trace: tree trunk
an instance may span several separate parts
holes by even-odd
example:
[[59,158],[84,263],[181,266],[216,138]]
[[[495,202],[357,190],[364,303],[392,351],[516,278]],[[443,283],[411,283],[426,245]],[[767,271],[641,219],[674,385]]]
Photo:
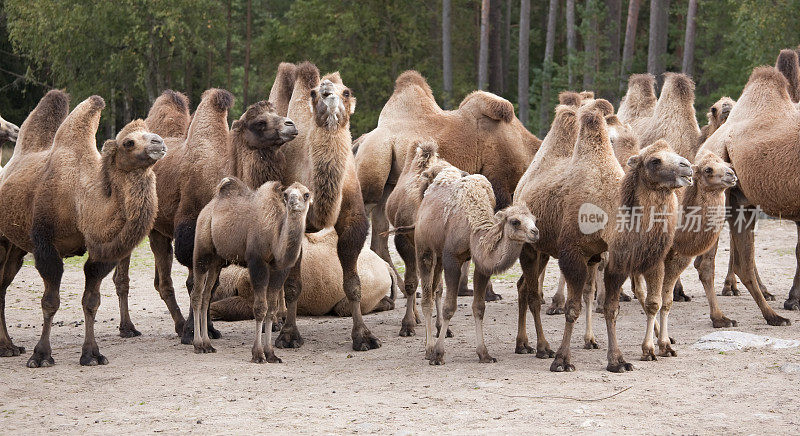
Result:
[[518,71],[518,85],[517,90],[518,94],[519,118],[523,125],[527,126],[529,119],[528,111],[529,107],[529,44],[530,22],[530,0],[521,0],[520,13],[519,38]]
[[551,74],[555,41],[556,21],[558,10],[558,0],[550,0],[549,7],[546,35],[546,44],[543,64],[542,95],[540,106],[540,124],[539,129],[540,137],[543,137],[549,126],[550,98]]
[[242,106],[243,110],[247,108],[249,103],[248,98],[249,78],[250,62],[251,40],[251,23],[252,19],[251,15],[252,4],[252,0],[247,0],[246,5],[246,33],[244,70]]
[[638,19],[641,0],[630,0],[627,17],[625,37],[622,60],[620,72],[620,83],[619,87],[621,93],[626,89],[627,76],[630,69],[633,57]]
[[662,75],[665,70],[664,57],[666,53],[668,14],[669,0],[651,0],[649,39],[648,44],[648,72],[656,76],[657,82],[657,86],[659,89],[662,82]]
[[230,91],[232,86],[232,76],[231,78],[232,60],[231,56],[232,54],[232,0],[228,0],[227,9],[227,29],[226,52],[226,89]]
[[488,72],[488,59],[489,37],[489,24],[490,0],[482,0],[481,11],[480,34],[480,46],[478,72],[478,89],[483,90],[487,88]]
[[[621,0],[606,0],[606,4],[608,12],[607,23],[608,21],[609,53],[607,59],[607,67],[603,70],[614,72],[618,70],[620,66],[620,37],[621,31],[620,27],[621,15]],[[614,91],[613,87],[604,88],[604,97],[610,101],[616,107],[619,101],[618,93]]]
[[506,9],[504,17],[504,27],[503,52],[503,93],[505,93],[509,90],[511,81],[510,78],[510,50],[511,28],[511,22],[512,4],[513,0],[505,0],[506,4]]
[[575,84],[574,77],[574,58],[576,54],[576,41],[575,18],[575,0],[566,0],[566,18],[567,40],[567,54],[568,76],[568,85],[570,89],[574,89]]
[[687,16],[683,58],[682,65],[682,71],[684,74],[693,75],[694,52],[696,24],[697,0],[689,0]]
[[213,59],[213,47],[210,43],[207,49],[207,60],[206,83],[206,89],[210,89],[212,86]]
[[443,71],[444,103],[444,108],[449,110],[452,106],[453,79],[452,70],[451,43],[451,0],[442,0],[442,49]]
[[585,55],[585,61],[583,83],[583,90],[594,90],[596,72],[598,65],[598,47],[597,40],[599,36],[598,29],[598,23],[596,2],[600,0],[587,0],[586,7],[586,12],[582,20],[589,20],[588,24],[588,34],[583,36]]
[[489,36],[489,89],[492,93],[501,94],[503,90],[503,62],[502,55],[503,51],[502,42],[502,25],[503,21],[502,12],[502,4],[501,0],[490,1],[490,17],[489,21],[490,25]]
[[191,101],[195,101],[192,97],[193,85],[192,81],[193,75],[193,67],[192,58],[194,54],[194,48],[187,48],[184,54],[184,91]]

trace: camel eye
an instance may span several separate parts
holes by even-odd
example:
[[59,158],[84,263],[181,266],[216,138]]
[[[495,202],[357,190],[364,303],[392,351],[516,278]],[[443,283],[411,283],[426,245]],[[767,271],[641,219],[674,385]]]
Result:
[[123,141],[123,146],[126,148],[132,148],[134,144],[134,141],[130,139]]
[[309,193],[305,193],[303,196],[304,200],[308,200],[309,196],[310,196]]
[[343,95],[346,98],[348,98],[352,95],[351,94],[350,90],[346,90],[348,89],[344,90]]
[[704,171],[705,171],[706,174],[711,174],[712,172],[712,168],[710,167],[706,167]]
[[283,197],[284,201],[288,201],[288,195],[287,193],[283,193]]
[[514,227],[519,227],[521,223],[520,220],[516,219],[513,219],[512,218],[511,223]]
[[262,130],[266,128],[267,127],[267,123],[264,121],[261,121],[257,122],[256,125],[255,125],[257,129],[261,129]]
[[650,161],[650,163],[651,165],[656,166],[661,165],[662,162],[661,159],[657,158],[655,158]]

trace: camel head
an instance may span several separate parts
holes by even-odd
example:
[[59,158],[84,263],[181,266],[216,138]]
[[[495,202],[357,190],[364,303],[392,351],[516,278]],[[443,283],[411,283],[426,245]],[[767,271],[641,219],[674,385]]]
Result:
[[[340,80],[330,80],[327,75],[320,83],[317,89],[311,89],[311,102],[315,120],[318,126],[331,130],[335,130],[341,127],[345,127],[349,122],[350,115],[354,113],[356,102],[351,90],[342,84]],[[338,73],[334,73],[333,78],[338,79]]]
[[105,165],[112,165],[117,169],[124,172],[129,172],[138,169],[148,168],[165,155],[167,150],[163,140],[159,135],[149,132],[145,122],[140,119],[131,122],[120,131],[116,138],[107,140],[103,146],[102,153]]
[[233,123],[231,128],[233,131],[243,133],[245,136],[247,147],[255,149],[279,146],[294,139],[297,135],[298,131],[294,123],[291,119],[278,115],[274,106],[271,102],[263,100],[248,107],[244,114],[237,120]]
[[692,185],[693,181],[692,177],[693,173],[690,162],[673,151],[666,141],[660,140],[644,148],[637,154],[630,157],[627,162],[630,171],[636,171],[640,180],[647,188],[654,190],[673,189]]
[[722,97],[712,106],[707,116],[709,124],[717,128],[723,124],[727,119],[736,102],[728,97]]
[[693,167],[695,181],[700,189],[710,191],[721,191],[734,186],[737,182],[737,178],[731,166],[715,154],[711,152],[707,152],[701,157]]
[[19,131],[19,127],[14,124],[7,121],[0,117],[0,142],[4,142],[7,141],[12,142],[16,142],[18,135]]
[[313,202],[313,197],[307,187],[297,182],[295,182],[287,188],[283,190],[283,198],[284,202],[288,207],[290,212],[295,213],[301,213],[305,215],[308,211],[309,207]]
[[513,241],[525,243],[536,243],[539,239],[539,231],[537,227],[535,218],[527,206],[521,205],[513,205],[500,210],[495,215],[495,219],[503,223],[503,235]]

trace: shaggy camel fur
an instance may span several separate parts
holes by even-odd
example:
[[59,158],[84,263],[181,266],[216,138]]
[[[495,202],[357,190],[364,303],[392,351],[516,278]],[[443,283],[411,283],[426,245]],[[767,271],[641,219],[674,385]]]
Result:
[[775,68],[783,74],[787,80],[787,90],[793,103],[797,103],[800,102],[800,65],[798,62],[798,54],[795,50],[785,49],[780,52],[776,62]]
[[[372,235],[371,248],[390,263],[387,238],[380,234],[390,227],[384,213],[386,199],[396,184],[406,162],[413,158],[416,142],[420,140],[433,140],[438,144],[441,157],[460,169],[473,174],[483,174],[492,183],[498,210],[509,205],[518,181],[542,142],[527,130],[515,116],[513,106],[509,101],[490,93],[477,91],[467,95],[456,110],[442,110],[438,105],[426,80],[417,71],[405,71],[396,79],[394,92],[382,109],[376,128],[361,139],[356,158],[359,178],[364,200],[372,220]],[[462,272],[461,295],[468,295],[466,269]],[[497,299],[492,291],[486,293],[490,299]]]
[[[767,214],[793,220],[798,223],[798,233],[800,237],[800,197],[795,193],[800,192],[800,181],[792,172],[800,163],[800,156],[796,151],[800,134],[800,112],[792,102],[787,89],[788,83],[785,77],[773,67],[758,67],[753,72],[741,95],[725,123],[706,141],[701,149],[711,151],[730,162],[739,179],[739,183],[729,194],[732,215],[728,219],[736,249],[734,270],[753,297],[769,325],[788,325],[791,321],[780,316],[768,305],[757,280],[755,272],[753,232],[757,211],[753,209],[756,205]],[[783,306],[787,309],[800,310],[800,268],[798,268],[789,296]],[[798,265],[800,265],[800,243],[797,251]]]
[[[540,317],[542,294],[539,280],[550,257],[558,258],[561,269],[567,280],[569,297],[566,314],[567,324],[566,339],[571,335],[572,326],[580,313],[580,296],[596,265],[614,235],[614,226],[605,226],[600,231],[584,234],[579,227],[579,216],[587,215],[613,217],[618,205],[618,185],[624,173],[615,156],[607,133],[605,117],[612,114],[613,108],[608,101],[600,99],[579,108],[563,105],[557,107],[553,123],[539,151],[520,181],[514,195],[514,203],[527,206],[537,218],[542,237],[537,243],[524,245],[520,258],[523,274],[518,282],[519,302],[519,318],[515,352],[520,353],[531,353],[535,350],[529,345],[526,328],[526,311],[533,312],[537,335],[536,356],[540,358],[554,357],[544,334]],[[562,344],[562,357],[569,347]]]
[[[301,265],[301,276],[304,291],[298,301],[298,315],[317,316],[332,314],[339,316],[349,316],[351,312],[349,302],[342,288],[342,271],[336,259],[337,235],[331,228],[319,232],[305,235],[303,242],[303,261]],[[368,247],[364,247],[359,255],[358,264],[358,271],[362,286],[361,313],[379,312],[393,309],[397,284],[392,268]],[[246,268],[232,266],[221,271],[219,287],[215,290],[210,308],[210,316],[214,320],[234,321],[253,318],[252,301],[253,291]]]
[[[43,159],[46,151],[51,147],[57,130],[69,112],[69,100],[68,95],[60,91],[50,91],[44,96],[22,124],[14,151],[17,159],[12,158],[7,167],[13,172],[15,167],[20,166],[14,162],[25,159],[21,155],[35,154]],[[6,291],[11,281],[22,265],[22,260],[25,252],[12,245],[10,241],[4,236],[0,240],[0,266],[3,272],[0,288],[0,357],[6,357],[17,356],[25,352],[24,347],[20,347],[13,344],[6,327],[5,314],[5,299]],[[27,211],[14,217],[15,211],[5,210],[6,219],[17,220],[27,218]],[[26,200],[32,201],[34,194],[30,193]],[[2,175],[0,175],[0,184],[2,184]]]
[[[170,152],[153,167],[157,178],[157,189],[159,205],[155,223],[149,237],[150,245],[154,255],[156,276],[154,285],[170,311],[177,333],[182,336],[182,343],[191,344],[193,336],[193,322],[186,323],[175,299],[171,275],[173,254],[171,238],[175,240],[175,258],[191,269],[196,218],[203,206],[210,201],[220,180],[226,176],[236,176],[254,190],[267,181],[280,179],[284,160],[280,147],[298,134],[293,121],[275,113],[274,107],[264,100],[251,105],[229,130],[227,121],[228,109],[233,105],[233,96],[223,89],[211,89],[204,92],[190,125],[186,139],[169,139]],[[174,120],[181,126],[188,114],[188,107],[170,104],[176,99],[165,98],[151,109],[151,114],[170,110],[178,113],[163,119]],[[114,277],[118,293],[128,288],[128,263],[122,260]],[[120,331],[121,336],[138,335],[129,318],[122,316]],[[187,288],[191,293],[193,277],[190,273],[187,282]],[[212,336],[217,337],[220,333],[209,326]],[[179,127],[170,127],[175,131],[180,131]]]
[[629,123],[635,120],[651,117],[653,115],[657,100],[655,93],[655,77],[651,74],[632,74],[628,80],[628,87],[626,95],[621,99],[617,115],[622,123]]
[[190,125],[191,119],[189,108],[190,104],[188,97],[181,93],[171,90],[165,90],[156,100],[152,106],[145,121],[150,131],[159,135],[163,138],[178,138],[185,139],[187,133]]
[[[308,212],[308,226],[313,232],[333,226],[338,236],[337,253],[343,273],[342,286],[349,301],[353,320],[352,339],[353,349],[362,351],[380,347],[381,343],[365,325],[361,311],[361,284],[357,269],[357,260],[366,239],[369,225],[364,207],[354,158],[351,150],[352,140],[349,128],[350,117],[355,110],[356,100],[351,90],[344,85],[338,72],[320,78],[319,70],[312,63],[304,62],[294,69],[295,78],[287,113],[299,125],[300,135],[284,147],[287,165],[282,180],[285,185],[298,181],[309,187],[316,200]],[[300,261],[291,271],[284,287],[287,317],[275,344],[280,348],[299,348],[304,342],[296,325],[297,302],[302,289]],[[278,76],[273,87],[279,86],[286,81]],[[288,68],[279,69],[279,75]]]
[[19,127],[14,124],[7,121],[0,116],[0,143],[5,142],[16,142],[19,132]]
[[[192,291],[191,299],[194,315],[194,348],[196,353],[216,352],[210,342],[207,325],[209,306],[213,290],[217,285],[220,272],[227,263],[247,267],[253,289],[253,314],[256,322],[255,341],[252,350],[252,363],[281,362],[275,355],[271,339],[273,317],[277,310],[280,292],[289,270],[293,267],[300,255],[308,210],[313,201],[309,190],[297,182],[284,190],[278,181],[266,183],[254,191],[239,179],[226,177],[220,182],[215,196],[198,215],[193,257],[193,271],[196,288]],[[266,318],[266,351],[261,336]]]
[[443,270],[447,289],[443,311],[438,314],[443,318],[440,332],[447,330],[457,306],[457,297],[462,265],[471,258],[475,262],[473,309],[476,331],[476,349],[480,362],[497,362],[488,352],[483,337],[483,320],[485,308],[484,292],[490,276],[508,269],[517,259],[523,244],[537,241],[539,236],[534,217],[525,206],[511,206],[494,213],[495,203],[492,186],[483,175],[462,176],[461,171],[453,166],[439,172],[426,191],[419,208],[415,231],[415,240],[418,268],[423,290],[422,309],[426,327],[426,358],[434,365],[444,364],[444,339],[447,334],[440,334],[434,346],[434,339],[432,313],[435,288],[439,285]]
[[[86,280],[83,302],[86,334],[80,361],[81,365],[107,364],[107,359],[100,353],[94,334],[95,315],[100,302],[99,288],[102,278],[112,270],[118,260],[127,256],[146,235],[153,223],[157,208],[155,176],[150,167],[167,152],[163,140],[158,135],[148,132],[142,119],[129,123],[115,138],[106,141],[101,154],[97,151],[95,137],[104,103],[100,96],[92,96],[77,106],[58,128],[49,151],[36,141],[37,135],[32,135],[32,144],[22,144],[4,171],[0,185],[3,194],[0,203],[7,213],[0,220],[0,231],[10,244],[3,274],[5,285],[12,280],[26,252],[33,252],[36,267],[44,281],[45,287],[42,303],[44,318],[41,338],[27,364],[30,368],[54,365],[49,338],[52,319],[59,306],[59,289],[64,266],[61,258],[90,253],[84,268]],[[65,94],[53,96],[58,101],[49,108],[58,113],[68,102]],[[40,129],[35,125],[23,125],[27,128]],[[20,136],[27,141],[24,129]]]

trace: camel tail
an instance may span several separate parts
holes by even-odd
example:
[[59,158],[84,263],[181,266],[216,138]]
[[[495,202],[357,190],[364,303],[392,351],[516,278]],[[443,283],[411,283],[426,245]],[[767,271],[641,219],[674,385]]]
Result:
[[413,232],[415,229],[415,225],[411,225],[409,226],[405,226],[397,227],[393,229],[390,229],[384,232],[380,233],[380,235],[384,237],[395,234],[405,234]]

